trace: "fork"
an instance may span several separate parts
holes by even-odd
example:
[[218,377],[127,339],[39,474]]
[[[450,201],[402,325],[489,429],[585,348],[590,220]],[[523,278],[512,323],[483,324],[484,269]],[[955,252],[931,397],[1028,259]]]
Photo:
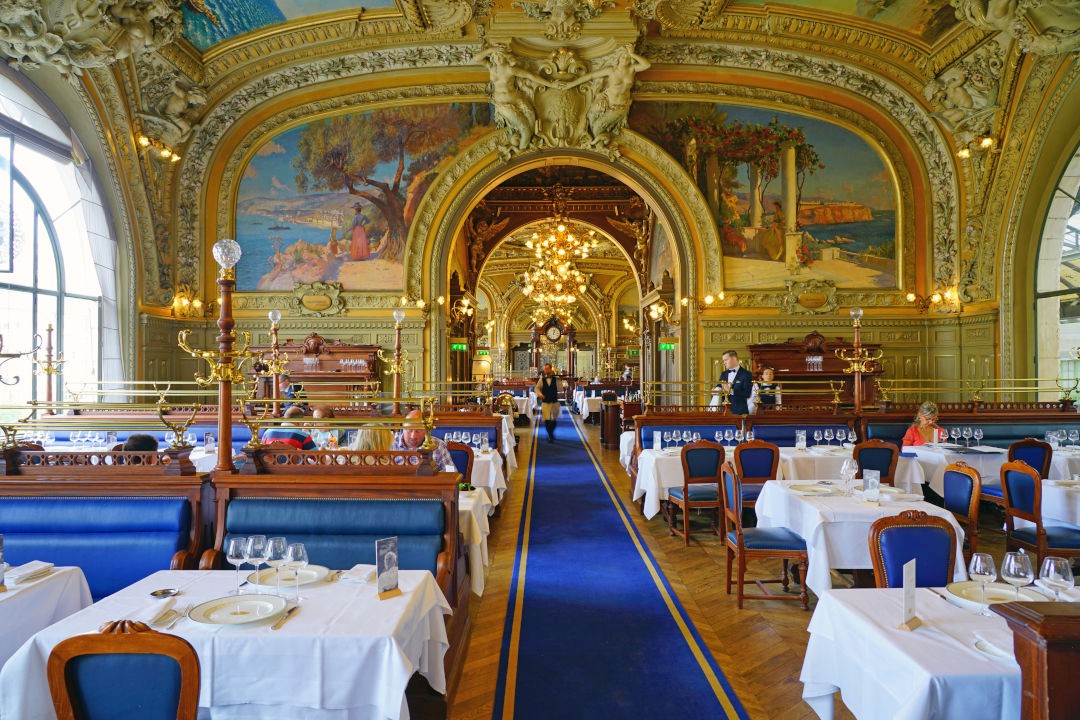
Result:
[[186,617],[192,606],[193,605],[189,604],[180,610],[174,610],[175,615],[167,624],[162,627],[162,630],[171,630],[176,623],[182,618]]

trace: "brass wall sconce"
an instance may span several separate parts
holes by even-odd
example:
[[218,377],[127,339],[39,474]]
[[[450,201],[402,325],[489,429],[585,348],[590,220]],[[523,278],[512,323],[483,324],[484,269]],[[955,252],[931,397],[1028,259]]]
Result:
[[[448,326],[463,322],[475,314],[475,306],[468,297],[461,297],[448,308]],[[441,306],[446,305],[446,298],[440,295],[436,298],[436,302]]]
[[203,302],[187,283],[180,283],[175,289],[170,311],[174,317],[199,319],[211,314],[214,303],[207,304]]
[[911,303],[921,315],[932,310],[936,312],[960,312],[958,295],[956,291],[950,288],[943,291],[935,291],[926,296],[913,292],[908,292],[906,296],[907,302]]
[[957,157],[964,159],[972,157],[973,153],[982,152],[993,152],[998,141],[991,135],[987,134],[978,136],[959,148],[956,153]]
[[680,321],[677,316],[677,309],[663,300],[657,300],[648,307],[648,316],[654,321],[661,321],[669,325],[678,327],[680,325]]
[[176,163],[181,159],[180,155],[176,153],[173,149],[160,140],[141,134],[137,138],[138,145],[153,156],[164,162]]
[[[700,314],[713,305],[716,299],[712,294],[707,294],[700,302],[692,296],[686,296],[682,298],[681,303],[683,307],[695,307]],[[721,293],[720,299],[723,300],[723,293]]]

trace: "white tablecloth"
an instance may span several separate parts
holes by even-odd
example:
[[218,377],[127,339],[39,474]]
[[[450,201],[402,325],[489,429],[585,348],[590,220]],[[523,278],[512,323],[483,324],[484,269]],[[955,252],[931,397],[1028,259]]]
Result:
[[[800,480],[837,480],[840,476],[840,471],[844,461],[853,457],[853,449],[834,446],[830,449],[817,447],[801,450],[791,447],[781,447],[777,475],[777,479]],[[921,485],[926,482],[921,465],[913,458],[899,457],[894,478],[894,486],[910,493],[922,493]]]
[[[201,663],[200,717],[227,718],[327,718],[355,720],[383,720],[409,717],[403,692],[414,671],[421,672],[436,691],[445,691],[443,658],[448,645],[443,616],[451,610],[429,571],[400,571],[399,580],[403,596],[378,601],[374,584],[316,583],[302,588],[302,607],[279,631],[271,631],[272,619],[236,626],[207,626],[184,618],[169,631],[193,644]],[[148,605],[150,590],[168,587],[179,588],[178,606],[203,602],[227,595],[235,587],[233,570],[223,571],[160,571],[38,633],[15,654],[0,673],[0,718],[15,720],[52,720],[55,716],[49,694],[45,668],[50,651],[59,641],[77,634],[96,632],[102,622],[125,618]]]
[[628,469],[635,447],[636,435],[634,431],[626,431],[621,433],[620,438],[619,461],[624,469]]
[[489,501],[494,507],[499,504],[506,489],[507,485],[502,468],[501,456],[493,452],[483,453],[474,451],[473,464],[470,483],[477,488],[481,488],[486,492]]
[[586,421],[590,415],[599,415],[602,407],[602,398],[598,397],[588,397],[590,398],[585,398],[580,410],[582,420]]
[[488,549],[487,540],[489,533],[489,514],[492,508],[490,500],[485,492],[481,490],[459,492],[458,498],[459,518],[459,527],[468,549],[469,568],[472,592],[481,597],[485,586],[486,570],[488,566]]
[[503,415],[503,419],[501,451],[506,460],[506,468],[507,474],[512,474],[516,469],[518,465],[515,450],[515,437],[513,421],[510,417]]
[[820,597],[809,626],[810,635],[800,679],[804,683],[803,698],[826,720],[833,718],[833,692],[840,690],[845,705],[857,718],[903,720],[968,718],[1014,720],[1020,717],[1021,674],[1015,661],[993,659],[974,648],[975,633],[1005,652],[1012,652],[1012,634],[1001,616],[985,616],[954,607],[928,589],[916,590],[916,612],[925,625],[910,632],[899,629],[902,601],[901,589],[861,589],[829,591]]
[[532,398],[522,397],[515,396],[514,400],[518,414],[524,414],[529,420],[531,422],[534,416],[534,402]]
[[8,591],[0,594],[0,668],[33,635],[48,626],[92,604],[91,594],[82,570],[76,567],[55,568],[43,578],[18,584],[7,583]]
[[[682,487],[683,481],[681,458],[680,453],[670,448],[662,451],[643,449],[638,458],[638,469],[633,498],[636,501],[644,497],[643,512],[646,518],[651,519],[659,513],[662,501],[667,500],[669,488]],[[725,448],[725,457],[729,457],[734,448]]]
[[967,580],[962,553],[964,532],[949,512],[923,501],[905,502],[884,502],[878,507],[851,496],[819,496],[799,495],[789,489],[792,481],[770,481],[765,483],[755,505],[758,527],[785,527],[805,538],[808,551],[807,587],[820,597],[832,587],[830,569],[872,569],[868,542],[870,527],[880,517],[896,515],[904,510],[915,509],[948,519],[957,534],[956,564],[954,570],[954,580]]
[[964,462],[978,471],[984,483],[995,484],[1000,483],[1000,468],[1007,460],[1007,451],[989,446],[978,446],[971,449],[985,451],[980,453],[966,453],[946,448],[922,446],[905,446],[902,451],[916,454],[928,484],[938,495],[943,495],[943,478],[946,466],[956,462]]

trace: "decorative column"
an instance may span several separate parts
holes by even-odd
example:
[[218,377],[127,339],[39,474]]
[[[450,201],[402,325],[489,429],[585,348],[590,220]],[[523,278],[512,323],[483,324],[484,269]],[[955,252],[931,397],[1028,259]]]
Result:
[[535,323],[532,332],[530,342],[530,367],[540,370],[539,329]]
[[762,221],[763,211],[760,194],[761,190],[761,179],[759,167],[757,163],[750,163],[749,168],[749,221],[749,226],[753,228],[758,228],[762,227]]
[[794,271],[798,266],[798,249],[800,245],[800,237],[796,232],[798,211],[797,202],[797,181],[795,147],[793,143],[787,143],[782,146],[781,169],[782,193],[782,207],[784,218],[785,242],[785,255],[786,265],[789,270]]
[[576,343],[575,339],[576,335],[576,331],[572,327],[568,329],[566,336],[567,364],[567,371],[568,377],[576,377],[577,372],[575,347]]

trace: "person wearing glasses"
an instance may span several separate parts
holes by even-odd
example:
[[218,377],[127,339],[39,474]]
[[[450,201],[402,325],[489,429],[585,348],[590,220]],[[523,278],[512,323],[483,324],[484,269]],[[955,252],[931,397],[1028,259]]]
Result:
[[946,431],[937,425],[938,415],[938,407],[932,402],[925,402],[920,405],[913,422],[904,435],[901,446],[918,446],[930,443],[944,441],[947,437]]

